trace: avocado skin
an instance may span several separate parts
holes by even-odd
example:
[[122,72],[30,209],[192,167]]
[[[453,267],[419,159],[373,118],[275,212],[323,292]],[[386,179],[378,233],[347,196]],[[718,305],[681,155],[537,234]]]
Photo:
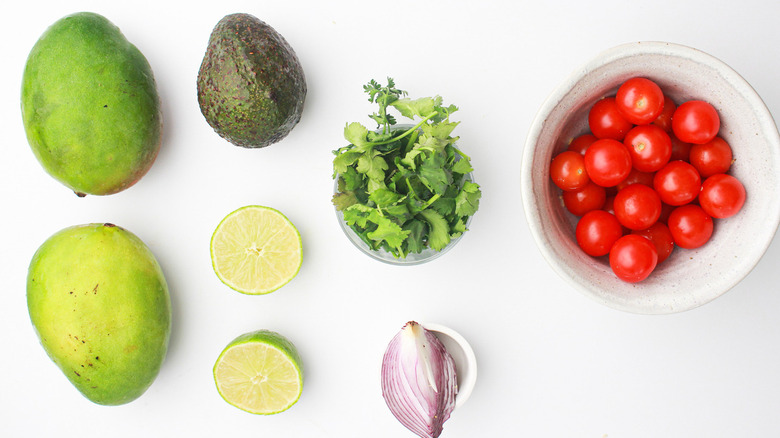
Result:
[[307,88],[303,69],[294,51],[284,38],[270,26],[252,15],[241,13],[226,16],[217,23],[210,36],[207,49],[200,67],[197,80],[198,100],[201,111],[210,126],[221,136],[234,145],[249,148],[262,148],[277,142],[287,136],[300,119],[303,109]]
[[157,157],[162,138],[162,117],[159,98],[152,70],[143,54],[127,40],[118,28],[102,15],[88,12],[80,12],[62,18],[50,26],[33,46],[26,62],[22,84],[21,102],[22,116],[28,141],[36,157],[47,172],[79,195],[110,195],[129,188],[145,175]]

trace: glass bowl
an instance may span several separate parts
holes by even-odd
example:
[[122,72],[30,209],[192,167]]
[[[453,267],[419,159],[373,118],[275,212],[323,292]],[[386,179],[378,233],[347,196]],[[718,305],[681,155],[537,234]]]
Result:
[[[355,233],[345,221],[342,212],[334,208],[337,216],[338,222],[342,230],[352,244],[365,254],[374,259],[388,264],[409,266],[422,264],[436,259],[452,249],[462,238],[466,233],[472,220],[473,215],[466,220],[466,231],[457,237],[452,239],[449,244],[440,251],[427,248],[419,253],[410,253],[404,258],[397,258],[392,254],[381,248],[377,250],[373,249]],[[334,193],[338,193],[338,175],[334,182]],[[465,179],[474,183],[473,176],[470,172]]]
[[[382,262],[394,265],[402,265],[409,266],[422,264],[433,260],[443,255],[454,247],[468,230],[470,224],[473,216],[469,216],[466,221],[466,230],[457,237],[452,239],[449,244],[440,251],[427,248],[419,253],[413,253],[407,254],[405,258],[396,258],[393,254],[382,249],[375,250],[364,241],[348,226],[344,220],[342,211],[335,209],[339,225],[349,240],[362,252],[370,257]],[[395,130],[407,129],[415,125],[407,124],[398,124],[393,126]],[[339,178],[338,174],[334,180],[333,194],[338,193],[338,184]],[[464,181],[474,182],[473,171],[465,175]]]

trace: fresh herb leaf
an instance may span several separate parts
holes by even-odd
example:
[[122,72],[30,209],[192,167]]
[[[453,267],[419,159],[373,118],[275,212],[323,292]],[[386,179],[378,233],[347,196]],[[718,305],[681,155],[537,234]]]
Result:
[[426,247],[425,238],[427,234],[428,230],[427,224],[423,221],[415,219],[412,219],[403,226],[404,230],[408,230],[409,232],[406,243],[407,247],[407,253],[421,253]]
[[388,163],[378,154],[380,153],[374,151],[360,156],[357,161],[357,166],[356,168],[357,172],[365,174],[371,179],[377,181],[384,181],[385,173],[384,171],[388,169]]
[[435,104],[433,98],[428,97],[412,100],[407,98],[395,100],[391,105],[398,110],[404,117],[412,119],[416,116],[422,118],[430,117],[435,111]]
[[370,193],[369,199],[374,202],[377,206],[382,207],[388,206],[397,203],[403,196],[390,190],[385,188],[381,189],[378,189]]
[[440,251],[450,242],[449,225],[442,215],[432,209],[421,211],[420,214],[428,224],[430,229],[428,237],[428,244],[433,250]]
[[454,163],[451,169],[454,172],[462,174],[467,174],[473,171],[472,167],[469,160],[464,158],[461,158]]
[[342,211],[358,203],[356,196],[353,192],[342,192],[334,194],[332,201],[338,211]]
[[345,126],[344,135],[345,139],[355,146],[357,151],[364,151],[370,144],[367,138],[369,132],[367,128],[361,124],[356,122],[353,122]]
[[472,216],[477,210],[479,206],[479,201],[481,197],[481,192],[478,184],[472,182],[466,181],[458,195],[457,195],[455,200],[456,204],[456,214],[460,216]]
[[345,171],[340,173],[340,181],[343,182],[343,188],[340,188],[340,190],[345,191],[354,191],[360,188],[363,184],[363,177],[358,173],[354,167],[348,167]]
[[355,150],[349,150],[351,151],[342,152],[337,155],[333,163],[335,175],[336,174],[344,175],[359,158],[363,155],[362,152]]
[[451,176],[451,172],[444,168],[444,157],[440,154],[428,154],[427,158],[423,160],[419,170],[419,175],[422,180],[431,191],[436,194],[443,195],[452,180]]

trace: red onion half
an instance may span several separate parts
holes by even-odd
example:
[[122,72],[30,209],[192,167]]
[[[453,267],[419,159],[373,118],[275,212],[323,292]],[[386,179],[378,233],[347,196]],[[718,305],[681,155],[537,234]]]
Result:
[[391,412],[407,428],[422,438],[436,438],[441,434],[443,424],[449,417],[455,406],[455,399],[458,389],[454,361],[443,345],[435,335],[414,321],[409,321],[390,342],[384,355],[381,373],[382,394]]

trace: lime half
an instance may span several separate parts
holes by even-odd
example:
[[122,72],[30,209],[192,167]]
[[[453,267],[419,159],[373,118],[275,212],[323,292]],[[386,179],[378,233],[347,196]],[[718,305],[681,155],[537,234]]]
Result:
[[221,281],[233,289],[246,294],[266,294],[281,288],[296,276],[302,263],[302,246],[300,234],[293,224],[280,212],[272,208],[260,206],[245,206],[227,215],[219,224],[213,234],[210,246],[211,258],[214,271]]
[[247,412],[265,415],[282,412],[295,404],[300,397],[303,386],[303,376],[300,357],[294,345],[279,333],[265,330],[243,334],[231,342],[222,352],[217,360],[213,370],[214,377],[218,392],[226,402]]

